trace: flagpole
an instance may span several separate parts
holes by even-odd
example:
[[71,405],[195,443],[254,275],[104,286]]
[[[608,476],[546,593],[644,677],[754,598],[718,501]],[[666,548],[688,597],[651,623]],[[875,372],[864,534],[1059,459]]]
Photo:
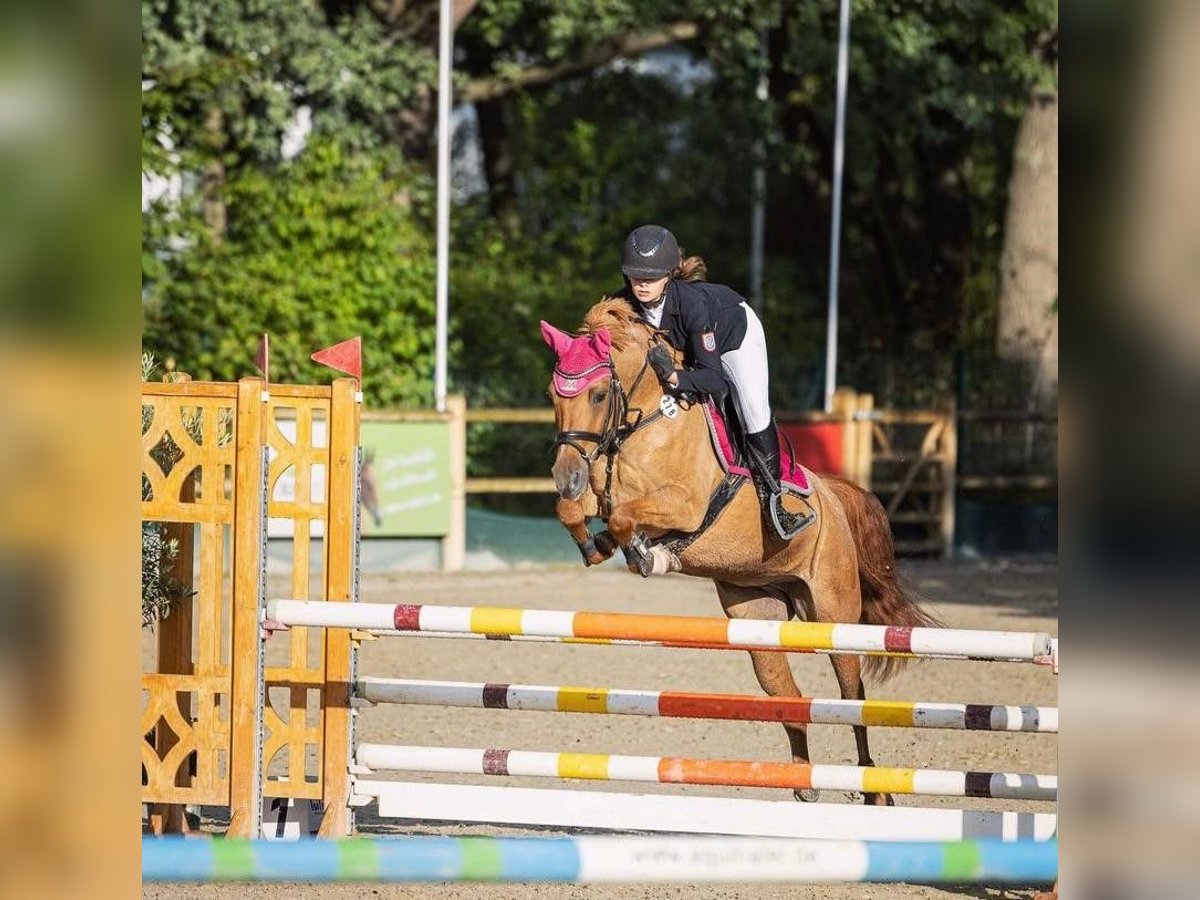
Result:
[[836,114],[832,187],[833,193],[832,206],[827,315],[827,335],[824,410],[831,413],[836,382],[838,328],[840,247],[844,161],[844,144],[848,73],[848,54],[850,27],[850,0],[841,0],[840,10],[837,78]]
[[452,0],[439,0],[439,58],[436,239],[437,243],[436,272],[436,319],[434,400],[438,411],[445,411],[447,391],[449,229],[450,203],[450,119],[452,80]]
[[[764,137],[760,134],[755,141],[753,147],[751,242],[749,288],[751,305],[759,316],[763,316],[763,290],[764,268],[766,191],[765,146]],[[765,104],[769,97],[767,27],[760,28],[759,39],[763,62],[756,89],[756,99],[761,104]]]

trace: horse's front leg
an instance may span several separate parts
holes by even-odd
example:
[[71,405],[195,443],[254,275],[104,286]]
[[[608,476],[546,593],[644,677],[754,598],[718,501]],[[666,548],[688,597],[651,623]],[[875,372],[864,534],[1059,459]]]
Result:
[[684,485],[669,484],[639,498],[617,505],[609,516],[608,530],[616,544],[624,550],[630,571],[647,577],[651,574],[663,574],[669,571],[679,571],[679,560],[663,548],[650,548],[642,535],[638,534],[638,528],[691,531],[698,527],[699,523],[685,520],[680,511],[696,509],[695,499]]
[[598,565],[611,557],[616,550],[617,546],[610,533],[606,530],[593,535],[587,527],[587,517],[581,500],[560,499],[556,503],[556,513],[560,522],[572,537],[581,553],[586,566]]

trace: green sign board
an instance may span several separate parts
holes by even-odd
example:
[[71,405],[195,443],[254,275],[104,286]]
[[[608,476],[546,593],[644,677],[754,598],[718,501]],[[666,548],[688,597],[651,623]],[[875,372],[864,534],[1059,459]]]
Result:
[[449,531],[450,509],[449,426],[445,423],[367,422],[361,424],[361,444],[363,449],[361,531],[364,536],[413,537],[442,537]]

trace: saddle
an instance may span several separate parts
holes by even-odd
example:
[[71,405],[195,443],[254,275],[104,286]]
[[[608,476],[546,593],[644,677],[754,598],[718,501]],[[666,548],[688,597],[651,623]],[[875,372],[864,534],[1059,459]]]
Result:
[[[767,446],[763,446],[762,435],[756,435],[753,441],[740,428],[734,403],[729,401],[724,412],[714,403],[705,404],[704,409],[717,457],[727,472],[745,472],[747,476],[760,475],[754,481],[763,517],[771,526],[780,540],[789,541],[816,521],[816,513],[809,499],[813,489],[805,469],[796,462],[794,449],[789,438],[774,425],[768,433]],[[790,495],[798,500],[804,509],[789,508],[784,499]]]

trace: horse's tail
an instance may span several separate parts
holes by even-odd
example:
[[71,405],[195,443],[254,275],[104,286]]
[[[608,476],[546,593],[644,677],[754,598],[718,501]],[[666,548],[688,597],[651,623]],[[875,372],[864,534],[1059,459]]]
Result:
[[[846,478],[825,476],[823,480],[842,503],[856,547],[862,602],[861,624],[912,627],[941,627],[943,623],[921,607],[915,592],[900,583],[895,566],[895,557],[890,525],[886,510],[876,496]],[[868,656],[864,658],[863,671],[866,678],[883,681],[893,676],[907,664],[910,658],[893,656]]]

